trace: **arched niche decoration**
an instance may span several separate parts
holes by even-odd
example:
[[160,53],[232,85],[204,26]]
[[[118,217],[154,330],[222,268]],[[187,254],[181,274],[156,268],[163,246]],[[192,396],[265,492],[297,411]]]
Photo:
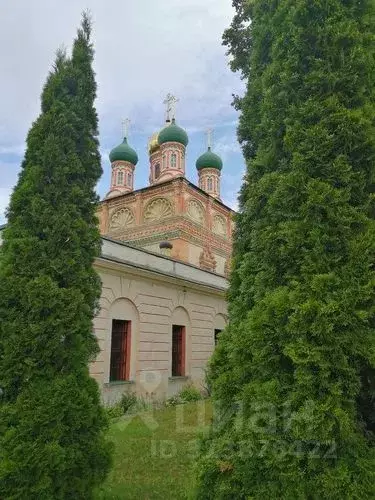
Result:
[[220,313],[218,315],[217,313],[214,319],[214,329],[220,330],[224,330],[226,328],[228,321],[227,317],[224,315]]
[[134,215],[131,209],[127,207],[118,210],[111,216],[109,228],[113,230],[118,230],[125,229],[130,226],[134,225],[135,221]]
[[202,204],[197,200],[193,198],[188,201],[187,212],[188,216],[193,220],[198,223],[202,225],[204,224],[205,216],[205,210]]
[[173,206],[170,200],[163,198],[157,198],[148,202],[144,210],[144,221],[147,222],[155,221],[163,219],[169,217],[173,214]]
[[188,311],[183,307],[179,306],[174,309],[174,310],[171,316],[171,324],[177,324],[186,326],[190,326],[190,319]]
[[214,215],[212,229],[214,233],[224,237],[227,235],[226,222],[224,218],[220,215]]

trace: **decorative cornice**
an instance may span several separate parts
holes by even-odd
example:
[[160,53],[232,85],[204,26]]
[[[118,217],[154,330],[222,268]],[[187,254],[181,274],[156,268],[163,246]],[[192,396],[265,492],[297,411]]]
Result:
[[216,175],[220,177],[221,173],[219,169],[209,167],[207,168],[203,168],[198,171],[199,178],[200,177],[206,175]]
[[[181,185],[180,189],[186,188],[191,190],[196,193],[197,197],[199,195],[205,200],[212,200],[218,211],[228,212],[233,214],[236,212],[227,206],[221,201],[212,197],[207,193],[194,184],[184,177],[177,177],[172,179],[168,180],[163,183],[151,185],[146,187],[135,190],[130,193],[125,193],[115,200],[119,202],[118,198],[124,201],[130,196],[137,194],[150,193],[154,190],[160,189],[163,186],[166,191],[173,183],[177,182]],[[100,202],[100,204],[105,203],[111,202],[111,199],[107,200],[105,199]]]
[[214,252],[223,257],[226,258],[230,256],[232,251],[232,245],[226,241],[220,241],[211,235],[207,235],[201,234],[193,235],[187,226],[175,228],[177,227],[174,225],[165,224],[154,227],[153,231],[147,230],[140,232],[135,225],[127,231],[121,231],[121,233],[112,230],[109,234],[116,238],[118,240],[128,242],[139,247],[159,242],[162,240],[169,240],[178,238],[187,242],[203,248],[204,245],[208,244]]
[[135,168],[135,167],[132,163],[128,161],[118,160],[111,164],[112,169],[114,169],[116,167],[128,167],[132,169],[133,172]]
[[160,147],[161,150],[163,151],[167,149],[173,148],[177,149],[181,151],[185,151],[186,147],[182,144],[178,142],[165,142],[167,143],[163,143]]
[[173,230],[183,230],[192,237],[194,237],[198,240],[206,241],[206,239],[220,247],[231,249],[231,237],[229,240],[227,237],[218,235],[209,230],[205,227],[195,222],[185,215],[175,215],[162,220],[151,221],[146,224],[137,225],[128,231],[124,231],[122,239],[129,239],[134,240],[143,236],[156,234],[156,236],[167,227]]

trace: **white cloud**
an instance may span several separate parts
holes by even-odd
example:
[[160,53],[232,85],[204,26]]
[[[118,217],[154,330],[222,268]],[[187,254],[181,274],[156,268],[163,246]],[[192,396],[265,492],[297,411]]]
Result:
[[240,147],[236,139],[235,139],[232,134],[229,135],[224,135],[218,140],[214,142],[214,149],[216,154],[220,155],[224,162],[228,159],[229,155],[236,153],[241,153]]
[[80,12],[88,6],[94,19],[94,33],[96,53],[95,65],[98,83],[98,108],[102,121],[102,127],[119,130],[122,117],[129,116],[133,119],[135,130],[142,130],[152,123],[163,121],[163,98],[169,90],[180,98],[178,117],[188,125],[209,119],[222,120],[225,116],[235,114],[230,105],[232,92],[241,85],[239,79],[228,70],[225,54],[225,48],[221,46],[221,34],[229,24],[232,16],[232,9],[228,0],[207,0],[203,3],[199,0],[160,0],[154,3],[147,0],[128,1],[118,0],[66,0],[63,9],[59,0],[20,0],[11,3],[3,2],[0,6],[0,59],[2,63],[2,77],[0,82],[1,110],[0,127],[7,123],[8,134],[23,137],[39,108],[39,96],[45,78],[54,58],[55,50],[63,44],[70,45],[80,20]]
[[0,155],[12,155],[21,156],[24,154],[25,148],[25,144],[8,144],[10,145],[4,144],[0,144]]
[[[229,70],[225,49],[221,44],[222,33],[230,24],[233,13],[230,0],[159,0],[155,2],[148,0],[64,0],[18,0],[14,2],[0,2],[0,55],[1,67],[0,92],[0,162],[9,162],[9,155],[17,155],[17,163],[0,174],[3,201],[9,194],[9,187],[14,184],[24,149],[24,141],[28,130],[39,112],[39,97],[48,72],[53,62],[56,49],[62,45],[70,47],[84,9],[89,8],[94,22],[95,68],[98,85],[97,107],[100,121],[100,139],[106,178],[100,182],[102,195],[108,190],[108,151],[120,140],[122,119],[127,116],[132,120],[131,141],[136,143],[160,128],[164,120],[163,101],[167,92],[173,92],[180,100],[177,107],[177,121],[189,131],[190,138],[189,151],[197,151],[204,142],[203,130],[209,127],[214,127],[218,138],[215,148],[227,163],[238,151],[235,135],[237,112],[231,107],[232,93],[242,93],[243,82]],[[147,160],[137,167],[138,182],[147,182],[148,173]],[[241,166],[233,165],[230,170],[239,170]],[[232,134],[227,133],[227,127],[232,128]]]

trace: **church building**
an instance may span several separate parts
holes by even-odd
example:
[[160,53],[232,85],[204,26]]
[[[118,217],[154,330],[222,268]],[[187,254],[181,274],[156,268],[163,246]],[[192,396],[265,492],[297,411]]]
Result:
[[149,185],[134,191],[134,180],[140,168],[137,152],[130,146],[127,129],[123,141],[110,152],[111,180],[107,195],[100,203],[98,215],[103,243],[102,254],[95,264],[103,283],[100,313],[95,320],[95,330],[102,351],[90,370],[101,386],[104,400],[109,404],[115,401],[127,390],[149,398],[163,399],[179,392],[185,384],[191,383],[203,390],[206,365],[214,349],[218,334],[225,327],[227,319],[226,293],[232,246],[233,211],[221,201],[221,173],[223,166],[221,158],[213,151],[209,137],[206,151],[196,160],[199,182],[198,187],[187,179],[185,173],[188,135],[175,119],[175,97],[168,95],[165,127],[151,136],[148,146],[149,158]]

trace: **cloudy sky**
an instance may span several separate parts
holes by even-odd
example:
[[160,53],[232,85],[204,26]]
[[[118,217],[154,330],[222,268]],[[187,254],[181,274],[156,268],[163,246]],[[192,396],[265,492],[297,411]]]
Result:
[[221,40],[222,33],[230,23],[233,13],[230,0],[63,0],[16,0],[0,3],[0,223],[5,222],[4,213],[12,189],[16,182],[23,154],[26,134],[40,110],[39,96],[47,74],[53,62],[56,49],[61,46],[70,48],[83,9],[90,8],[94,22],[95,64],[98,86],[97,106],[100,122],[100,140],[104,174],[98,186],[100,197],[104,196],[109,186],[109,170],[108,151],[121,141],[121,121],[128,116],[131,120],[130,143],[137,151],[140,159],[136,171],[136,188],[147,186],[148,172],[147,142],[150,135],[162,127],[165,115],[163,101],[168,91],[179,98],[176,115],[177,122],[187,130],[190,140],[187,156],[187,176],[193,183],[197,180],[195,161],[206,145],[205,130],[209,127],[214,128],[214,149],[224,160],[222,196],[224,202],[234,207],[244,167],[244,163],[236,138],[237,114],[231,105],[232,93],[242,93],[243,85],[238,75],[231,73]]

